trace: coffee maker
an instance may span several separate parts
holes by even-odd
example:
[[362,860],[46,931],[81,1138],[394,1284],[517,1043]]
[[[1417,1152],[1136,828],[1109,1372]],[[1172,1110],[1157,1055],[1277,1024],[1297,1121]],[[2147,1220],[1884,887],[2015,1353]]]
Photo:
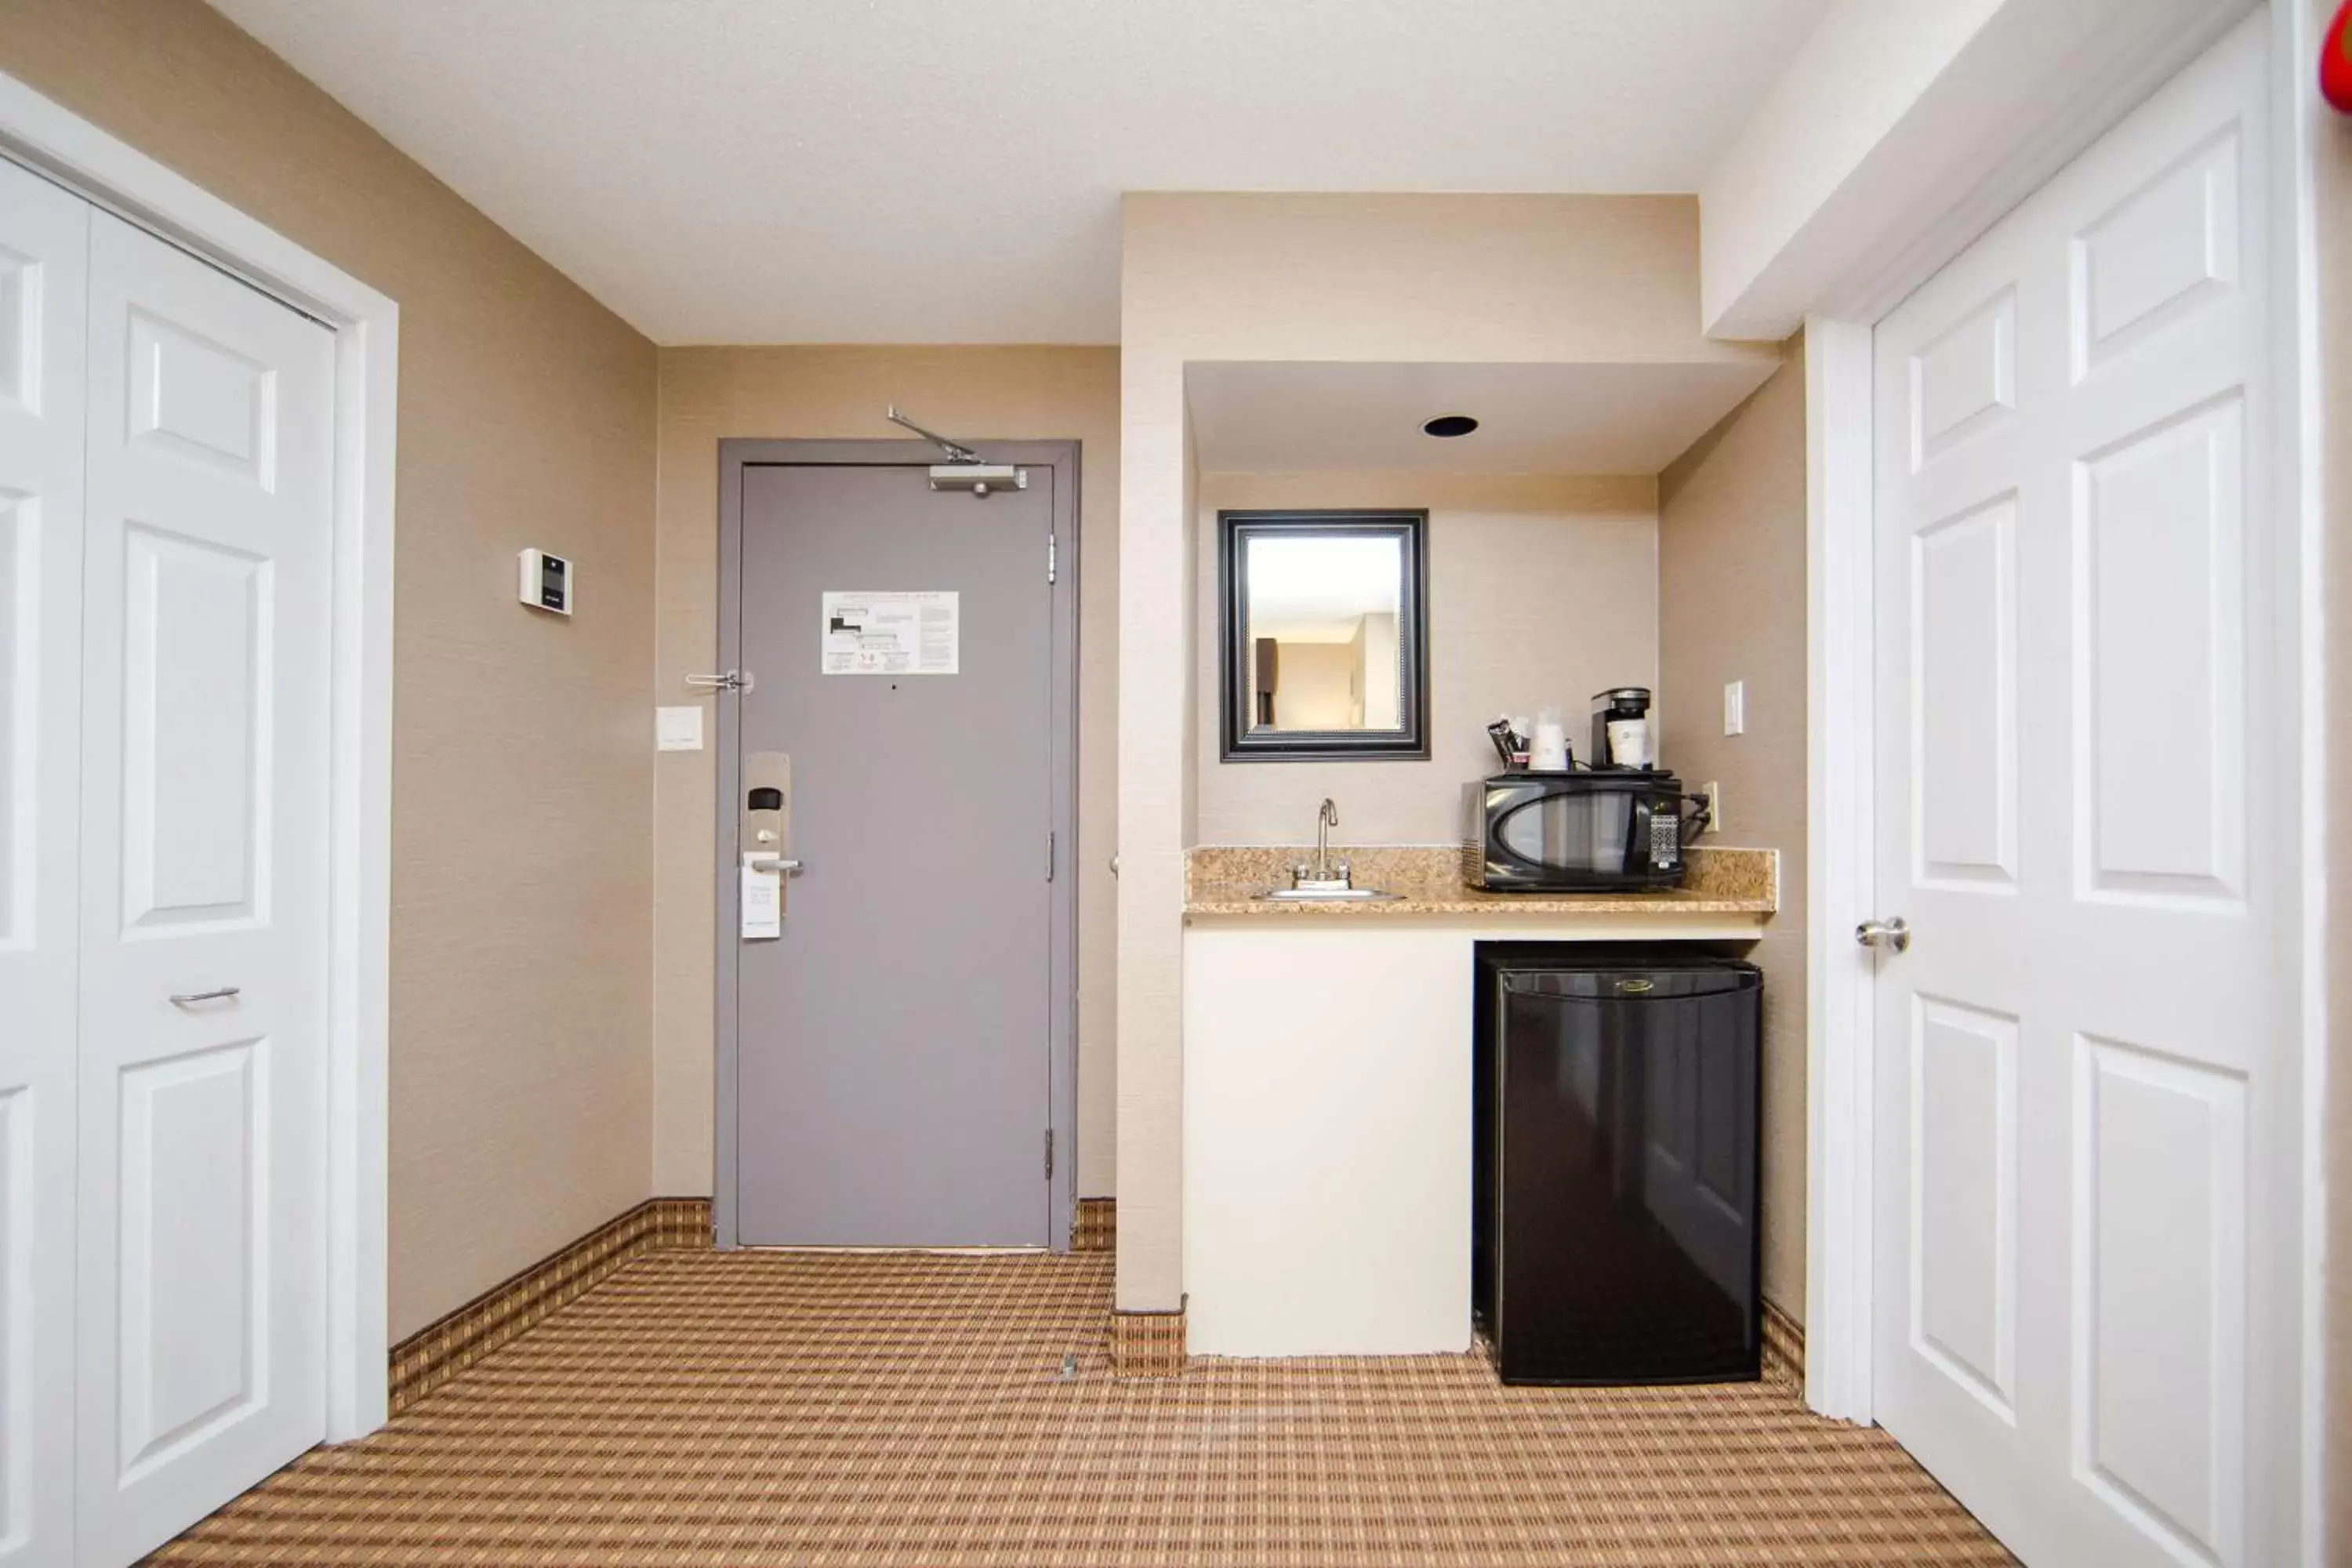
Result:
[[1592,701],[1590,767],[1595,770],[1653,770],[1658,765],[1650,719],[1651,690],[1643,687],[1622,687],[1594,694]]

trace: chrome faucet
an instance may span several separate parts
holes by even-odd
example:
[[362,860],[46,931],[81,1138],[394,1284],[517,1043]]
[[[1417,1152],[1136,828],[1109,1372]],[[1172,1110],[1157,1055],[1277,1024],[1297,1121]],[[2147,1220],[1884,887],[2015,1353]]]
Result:
[[1339,823],[1336,805],[1327,797],[1318,807],[1315,858],[1312,863],[1302,862],[1292,867],[1293,888],[1325,892],[1346,889],[1351,887],[1351,867],[1345,859],[1333,863],[1329,857],[1328,830]]

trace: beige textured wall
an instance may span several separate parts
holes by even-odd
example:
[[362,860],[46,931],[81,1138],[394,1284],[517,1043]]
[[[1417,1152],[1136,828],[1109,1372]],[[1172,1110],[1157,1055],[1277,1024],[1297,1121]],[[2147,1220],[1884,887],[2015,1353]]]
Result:
[[1517,363],[1717,363],[1778,357],[1777,345],[1712,342],[1699,333],[1697,205],[1690,197],[1131,194],[1124,200],[1122,256],[1118,1053],[1118,1306],[1132,1310],[1172,1310],[1181,1304],[1181,864],[1196,789],[1195,637],[1185,364],[1196,361]]
[[[1767,1299],[1801,1323],[1805,1303],[1807,1188],[1806,893],[1808,640],[1805,374],[1801,341],[1792,340],[1786,363],[1748,400],[1674,462],[1660,478],[1660,676],[1658,707],[1662,754],[1693,789],[1711,780],[1720,785],[1725,825],[1706,844],[1779,849],[1781,879],[1780,909],[1750,956],[1766,971],[1762,1075],[1763,1274]],[[1723,685],[1745,681],[1745,734],[1726,738],[1720,722]]]
[[[2326,500],[2326,655],[2328,855],[2329,1099],[2325,1121],[2326,1184],[2326,1373],[2327,1380],[2326,1486],[2329,1562],[2352,1563],[2352,121],[2315,108],[2316,91],[2307,87],[2320,120],[2314,147],[2323,416],[2324,485]],[[2335,9],[2335,0],[2309,0],[2309,37],[2315,41]]]
[[[1533,717],[1544,706],[1560,707],[1580,755],[1591,692],[1618,684],[1654,685],[1660,634],[1657,485],[1654,478],[1424,473],[1204,474],[1197,504],[1195,629],[1198,844],[1296,844],[1311,840],[1317,805],[1328,795],[1342,814],[1336,841],[1348,844],[1454,844],[1464,835],[1465,784],[1495,771],[1495,756],[1483,727],[1504,710]],[[1427,762],[1221,763],[1217,511],[1222,509],[1330,507],[1428,509],[1428,612],[1433,755]]]
[[[646,1196],[651,854],[645,827],[650,777],[655,353],[649,343],[251,39],[196,0],[6,0],[0,4],[0,67],[394,299],[401,304],[390,1076],[391,1332],[404,1334]],[[515,552],[532,543],[574,557],[581,572],[580,611],[570,622],[532,614],[515,601]]]
[[[724,437],[894,437],[904,434],[883,418],[893,402],[931,427],[968,440],[1075,439],[1081,442],[1079,784],[1079,1107],[1077,1180],[1082,1195],[1109,1195],[1115,1188],[1115,928],[1108,858],[1115,844],[1118,545],[1118,350],[1109,347],[809,347],[668,348],[660,353],[659,618],[656,674],[661,704],[709,702],[682,685],[686,673],[716,668],[718,442]],[[710,869],[715,832],[713,752],[661,754],[654,785],[656,857],[653,1190],[667,1194],[707,1194],[712,1180],[714,932]]]

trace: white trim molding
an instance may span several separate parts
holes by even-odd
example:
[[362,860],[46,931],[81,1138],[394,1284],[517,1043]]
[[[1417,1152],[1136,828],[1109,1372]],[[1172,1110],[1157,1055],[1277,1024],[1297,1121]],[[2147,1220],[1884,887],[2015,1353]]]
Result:
[[1872,1421],[1873,963],[1852,933],[1874,912],[1874,759],[1873,489],[1873,325],[1814,317],[1805,325],[1809,640],[1807,977],[1809,1139],[1806,1391],[1809,1405],[1822,1414],[1861,1423]]
[[2295,741],[2298,864],[2294,929],[2299,937],[2297,1012],[2301,1048],[2302,1289],[2299,1334],[2301,1561],[2311,1568],[2328,1561],[2326,1552],[2328,1172],[2326,1139],[2328,1096],[2329,955],[2328,714],[2326,603],[2328,569],[2315,156],[2317,138],[2339,134],[2335,116],[2315,90],[2312,74],[2319,46],[2318,15],[2306,0],[2273,0],[2270,47],[2273,122],[2269,129],[2274,436],[2273,499],[2283,539],[2294,542],[2280,564],[2279,602],[2290,609],[2279,654],[2295,686],[2286,700]]
[[327,1438],[354,1439],[383,1425],[387,1398],[387,1055],[394,487],[399,312],[397,303],[11,77],[0,73],[0,151],[306,312],[334,331],[336,375],[331,805]]

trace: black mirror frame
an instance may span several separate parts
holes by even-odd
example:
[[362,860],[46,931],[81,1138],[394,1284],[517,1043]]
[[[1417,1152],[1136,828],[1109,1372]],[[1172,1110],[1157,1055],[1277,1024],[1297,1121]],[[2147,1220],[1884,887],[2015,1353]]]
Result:
[[[1221,667],[1221,762],[1429,760],[1429,676],[1426,654],[1426,510],[1222,510],[1218,512]],[[1249,539],[1274,533],[1393,537],[1402,541],[1402,576],[1399,612],[1400,728],[1393,731],[1253,731],[1248,721],[1244,638],[1248,636],[1246,544]]]

